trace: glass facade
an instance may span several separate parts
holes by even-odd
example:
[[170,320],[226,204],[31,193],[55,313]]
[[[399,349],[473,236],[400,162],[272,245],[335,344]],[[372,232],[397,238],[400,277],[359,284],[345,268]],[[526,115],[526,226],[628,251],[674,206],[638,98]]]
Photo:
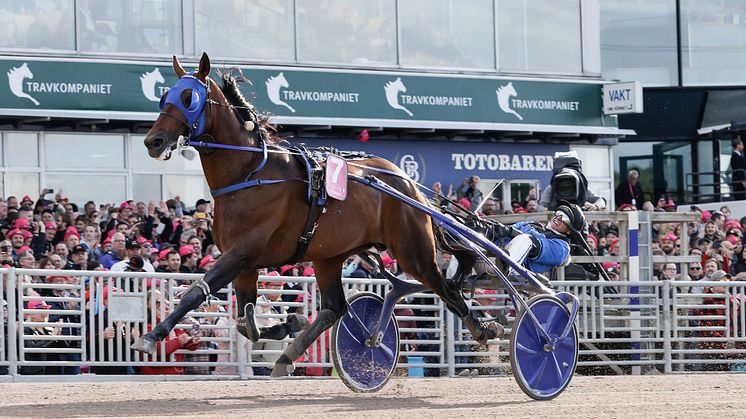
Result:
[[0,0],[0,48],[17,49],[75,50],[75,15],[74,0],[43,0],[31,1],[9,0]]
[[129,0],[114,2],[107,0],[78,0],[77,26],[80,51],[90,52],[124,52],[146,54],[166,54],[183,50],[182,27],[182,4],[180,0]]
[[396,0],[374,0],[363,2],[351,0],[296,0],[298,23],[298,60],[305,62],[318,62],[396,65]]
[[601,49],[604,77],[610,79],[639,81],[646,86],[669,86],[678,84],[677,44],[676,33],[676,0],[601,0]]
[[195,2],[195,51],[199,54],[203,51],[208,51],[211,56],[233,58],[247,58],[284,61],[293,61],[295,56],[294,45],[294,8],[292,0],[212,0]]
[[493,4],[491,0],[476,0],[465,2],[454,0],[399,0],[399,12],[401,31],[401,65],[437,67],[495,68],[494,17]]
[[73,134],[14,132],[0,132],[2,156],[0,171],[0,196],[28,194],[35,197],[43,187],[60,190],[74,202],[81,204],[90,199],[103,203],[120,203],[129,198],[146,202],[172,198],[178,195],[188,204],[210,196],[198,156],[191,160],[176,154],[166,162],[158,161],[149,157],[143,143],[144,135],[100,134]]
[[497,2],[499,53],[499,67],[504,70],[511,71],[545,72],[550,73],[580,73],[582,68],[580,0],[511,0]]
[[743,84],[746,80],[746,27],[746,0],[682,0],[681,4],[682,60],[682,76],[684,85],[722,85]]
[[43,50],[57,50],[82,56],[168,57],[172,54],[197,59],[204,50],[215,58],[247,63],[258,62],[323,64],[366,67],[461,70],[495,73],[501,71],[535,73],[583,74],[580,0],[472,0],[468,2],[453,0],[370,0],[363,2],[351,0],[134,0],[44,0],[26,1],[0,0],[0,51],[39,53]]

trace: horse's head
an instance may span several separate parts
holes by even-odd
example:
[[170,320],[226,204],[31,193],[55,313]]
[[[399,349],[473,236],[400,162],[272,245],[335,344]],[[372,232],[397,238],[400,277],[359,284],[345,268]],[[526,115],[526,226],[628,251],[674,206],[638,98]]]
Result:
[[151,157],[166,160],[170,157],[171,153],[179,144],[179,139],[183,136],[187,138],[196,137],[205,133],[206,123],[205,108],[211,91],[219,91],[219,89],[210,89],[211,81],[208,77],[210,72],[210,63],[208,55],[204,52],[200,61],[198,70],[188,74],[181,65],[175,55],[173,59],[173,70],[180,79],[161,98],[159,106],[161,113],[146,136],[144,142]]
[[512,97],[517,96],[517,93],[514,87],[510,81],[507,85],[503,86],[502,86],[498,89],[500,94],[505,96],[508,97]]

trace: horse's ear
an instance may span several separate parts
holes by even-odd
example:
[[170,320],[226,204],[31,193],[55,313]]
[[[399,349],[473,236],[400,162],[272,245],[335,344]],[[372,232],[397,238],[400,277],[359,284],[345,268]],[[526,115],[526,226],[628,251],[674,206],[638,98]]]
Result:
[[172,66],[175,73],[179,78],[180,78],[187,73],[186,72],[179,62],[179,61],[175,55],[173,55],[172,62]]
[[208,55],[204,52],[203,52],[199,65],[198,75],[201,78],[206,80],[209,75],[210,71],[210,61]]

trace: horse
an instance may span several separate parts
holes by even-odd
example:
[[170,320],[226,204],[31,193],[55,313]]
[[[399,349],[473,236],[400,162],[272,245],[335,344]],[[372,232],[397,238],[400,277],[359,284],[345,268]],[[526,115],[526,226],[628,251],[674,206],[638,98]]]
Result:
[[[161,113],[144,139],[150,158],[167,159],[179,145],[180,138],[201,139],[198,148],[205,177],[214,197],[214,239],[223,253],[213,268],[184,293],[179,304],[167,318],[133,344],[135,350],[154,353],[157,340],[164,339],[183,316],[233,281],[237,298],[238,332],[255,342],[262,336],[254,321],[254,307],[257,297],[257,269],[282,265],[295,257],[309,210],[307,170],[271,132],[271,126],[259,118],[253,106],[244,98],[231,75],[222,75],[222,88],[209,77],[211,69],[208,55],[203,52],[198,69],[188,74],[174,55],[172,67],[179,80],[161,100]],[[320,217],[302,260],[312,261],[321,298],[321,308],[313,322],[298,335],[275,363],[271,376],[284,376],[292,372],[293,364],[323,331],[331,327],[348,309],[341,277],[342,264],[349,256],[361,253],[371,248],[386,249],[398,260],[400,267],[439,296],[451,311],[461,318],[476,340],[483,342],[502,336],[502,327],[494,321],[480,321],[468,308],[458,288],[442,276],[436,261],[437,231],[428,215],[362,184],[349,182],[346,201],[329,199]],[[396,165],[379,157],[368,157],[349,165],[349,172],[361,176],[374,175],[404,194],[422,203],[428,202],[416,187]],[[256,187],[232,188],[242,182],[253,182]]]

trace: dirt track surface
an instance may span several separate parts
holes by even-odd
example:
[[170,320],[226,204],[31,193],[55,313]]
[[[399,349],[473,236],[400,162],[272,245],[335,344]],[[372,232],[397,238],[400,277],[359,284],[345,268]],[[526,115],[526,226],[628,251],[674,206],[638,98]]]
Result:
[[375,394],[358,394],[350,392],[340,380],[276,380],[173,382],[25,383],[0,384],[0,417],[88,417],[95,416],[122,417],[144,416],[257,417],[346,417],[350,418],[417,417],[465,417],[564,417],[746,417],[746,374],[713,374],[709,375],[663,375],[632,377],[590,377],[576,376],[565,392],[552,401],[536,402],[524,395],[512,378],[392,379],[384,389]]

